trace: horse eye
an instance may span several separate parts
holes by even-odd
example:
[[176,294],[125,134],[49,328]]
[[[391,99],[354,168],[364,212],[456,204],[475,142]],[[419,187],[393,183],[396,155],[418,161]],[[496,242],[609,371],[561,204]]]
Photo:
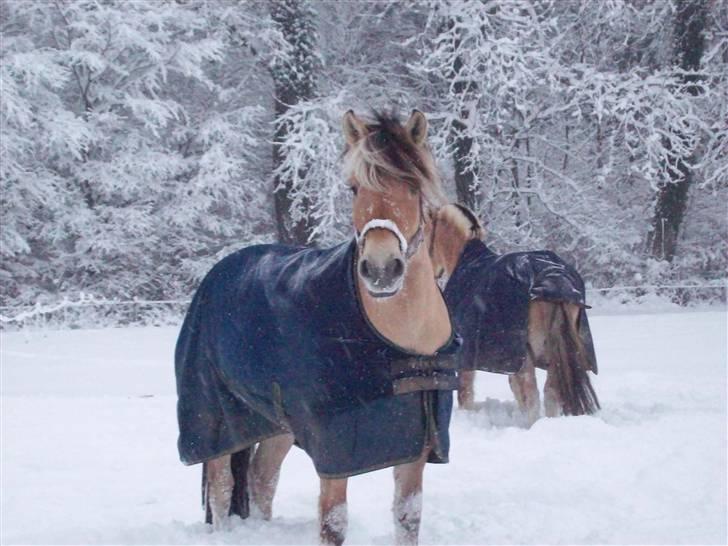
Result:
[[350,191],[355,195],[359,194],[358,193],[358,187],[356,186],[350,186]]

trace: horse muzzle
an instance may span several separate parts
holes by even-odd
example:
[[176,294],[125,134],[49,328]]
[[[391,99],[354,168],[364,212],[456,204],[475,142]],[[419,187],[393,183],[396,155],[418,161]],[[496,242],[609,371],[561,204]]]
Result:
[[358,273],[360,277],[364,282],[367,290],[372,297],[379,298],[391,297],[397,293],[402,288],[405,270],[405,262],[401,257],[395,256],[389,256],[383,260],[379,260],[372,256],[368,257],[364,257],[359,261],[358,268]]
[[[375,298],[384,298],[394,296],[403,286],[406,269],[408,242],[395,223],[389,220],[373,219],[368,222],[357,236],[359,255],[357,272],[369,294]],[[377,236],[374,246],[366,246],[366,235],[373,230],[377,230],[388,233],[387,237]]]

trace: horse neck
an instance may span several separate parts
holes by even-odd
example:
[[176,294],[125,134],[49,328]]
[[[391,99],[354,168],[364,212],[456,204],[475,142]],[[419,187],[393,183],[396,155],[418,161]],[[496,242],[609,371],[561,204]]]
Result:
[[441,251],[445,263],[444,264],[447,277],[450,277],[457,266],[467,243],[476,238],[469,234],[465,234],[455,226],[446,224],[438,227],[441,233],[437,233],[437,239],[436,244],[442,245]]
[[358,290],[367,318],[377,331],[387,339],[404,348],[422,354],[432,354],[444,345],[451,336],[451,325],[447,308],[435,281],[433,267],[424,244],[420,249],[409,261],[402,289],[395,296],[380,299],[372,297],[359,282]]

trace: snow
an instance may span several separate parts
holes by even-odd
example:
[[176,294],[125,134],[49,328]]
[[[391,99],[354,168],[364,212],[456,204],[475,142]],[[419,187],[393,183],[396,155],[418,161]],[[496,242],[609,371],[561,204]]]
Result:
[[[530,430],[520,427],[505,377],[478,373],[476,397],[484,402],[476,413],[453,412],[451,464],[427,466],[425,477],[424,512],[420,538],[422,544],[603,544],[726,543],[726,312],[721,311],[591,315],[601,374],[593,380],[604,410],[594,416],[539,420]],[[212,535],[203,523],[199,501],[200,469],[179,464],[176,449],[175,395],[172,356],[176,327],[2,333],[2,387],[2,434],[1,543],[308,544],[317,542],[316,500],[319,483],[304,452],[294,449],[284,465],[272,523],[254,519],[234,523],[232,530]],[[389,544],[393,539],[390,507],[392,495],[391,471],[385,470],[350,479],[348,544]]]

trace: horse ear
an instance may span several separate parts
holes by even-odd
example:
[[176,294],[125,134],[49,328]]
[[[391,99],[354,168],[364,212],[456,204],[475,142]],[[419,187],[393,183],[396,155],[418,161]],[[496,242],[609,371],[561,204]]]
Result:
[[353,110],[349,110],[344,114],[343,121],[343,129],[345,138],[348,145],[352,146],[363,137],[366,135],[366,125],[355,115]]
[[421,145],[426,139],[427,135],[428,123],[423,113],[415,109],[412,113],[406,124],[406,130],[416,145]]

